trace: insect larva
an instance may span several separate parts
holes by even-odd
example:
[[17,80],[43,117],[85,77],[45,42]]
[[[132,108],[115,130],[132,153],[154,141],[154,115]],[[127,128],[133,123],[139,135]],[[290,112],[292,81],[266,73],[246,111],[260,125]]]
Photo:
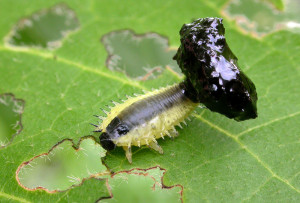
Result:
[[112,108],[110,113],[107,114],[107,117],[97,129],[102,131],[100,138],[100,142],[103,147],[108,150],[112,150],[117,146],[121,146],[125,149],[127,158],[131,163],[131,146],[137,146],[146,145],[162,154],[163,152],[162,148],[157,143],[156,139],[160,138],[166,135],[172,137],[176,136],[177,132],[174,126],[179,125],[194,109],[199,104],[192,101],[184,94],[186,90],[183,84],[181,83],[168,87],[159,89],[158,91],[153,91],[141,96],[129,98],[127,101]]
[[182,127],[180,123],[184,123],[186,126],[185,120],[188,116],[201,101],[207,108],[239,121],[257,117],[256,106],[257,97],[255,87],[251,80],[238,68],[237,59],[227,45],[224,35],[225,30],[222,23],[222,19],[216,18],[206,18],[196,20],[190,24],[184,24],[180,31],[181,39],[181,45],[174,57],[182,70],[186,77],[184,81],[178,84],[150,92],[134,97],[129,97],[123,104],[114,103],[116,107],[112,107],[110,112],[103,110],[107,115],[107,118],[103,120],[102,124],[96,127],[95,132],[101,132],[100,139],[100,143],[102,147],[108,150],[112,150],[117,146],[122,146],[125,150],[127,159],[131,164],[132,160],[131,147],[136,146],[146,145],[162,154],[163,150],[157,143],[156,139],[163,138],[167,136],[172,138],[178,135],[175,126]]

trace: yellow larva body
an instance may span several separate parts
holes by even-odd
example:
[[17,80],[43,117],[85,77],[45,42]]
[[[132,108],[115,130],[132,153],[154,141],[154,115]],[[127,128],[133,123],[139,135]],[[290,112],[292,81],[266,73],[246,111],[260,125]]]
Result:
[[156,139],[162,138],[167,135],[171,137],[178,135],[174,127],[185,121],[184,120],[198,104],[193,102],[185,96],[183,87],[179,84],[163,88],[136,97],[130,98],[122,104],[118,104],[107,114],[107,118],[103,120],[102,124],[97,127],[96,131],[102,131],[102,138],[100,135],[100,142],[104,148],[111,149],[112,146],[121,146],[125,149],[127,158],[131,163],[131,154],[130,150],[132,145],[137,146],[146,145],[162,153],[161,147],[157,145]]

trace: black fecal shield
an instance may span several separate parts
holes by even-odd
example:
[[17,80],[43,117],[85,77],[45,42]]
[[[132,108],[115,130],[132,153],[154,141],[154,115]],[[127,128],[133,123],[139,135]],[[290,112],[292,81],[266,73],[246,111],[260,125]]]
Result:
[[224,37],[225,29],[220,18],[205,18],[196,20],[190,24],[184,24],[180,31],[181,45],[174,57],[186,77],[184,84],[186,88],[186,93],[189,98],[194,101],[203,103],[209,109],[239,121],[257,117],[257,111],[256,107],[257,97],[255,86],[251,80],[238,68],[237,59],[228,46]]

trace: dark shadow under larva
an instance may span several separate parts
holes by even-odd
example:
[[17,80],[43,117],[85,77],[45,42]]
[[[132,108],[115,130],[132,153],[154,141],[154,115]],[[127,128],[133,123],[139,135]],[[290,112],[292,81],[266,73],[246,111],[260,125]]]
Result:
[[107,150],[112,150],[117,146],[122,146],[125,150],[128,161],[132,162],[131,146],[137,146],[146,145],[162,154],[163,152],[162,148],[158,145],[156,140],[165,136],[174,137],[178,135],[175,126],[180,126],[194,109],[201,103],[212,111],[220,113],[230,118],[241,121],[257,117],[257,111],[256,107],[257,97],[255,86],[251,80],[238,68],[236,56],[232,52],[226,42],[224,35],[225,29],[220,18],[200,18],[189,24],[184,24],[180,30],[181,44],[174,58],[177,62],[186,77],[181,83],[156,90],[136,97],[130,98],[121,104],[116,104],[103,120],[101,125],[96,126],[95,132],[100,134],[100,144]]

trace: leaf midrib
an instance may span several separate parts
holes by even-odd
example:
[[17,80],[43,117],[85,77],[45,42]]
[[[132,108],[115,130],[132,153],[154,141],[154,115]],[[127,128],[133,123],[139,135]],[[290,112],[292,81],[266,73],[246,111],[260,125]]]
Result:
[[[57,56],[56,60],[59,62],[69,65],[73,66],[82,70],[85,71],[93,73],[107,78],[118,81],[124,84],[130,85],[131,86],[136,87],[140,89],[147,89],[147,88],[139,84],[138,82],[127,80],[123,78],[110,74],[103,72],[102,73],[99,69],[92,67],[83,65],[83,64],[66,59],[62,57]],[[0,46],[0,51],[16,52],[21,53],[29,54],[35,56],[36,56],[49,60],[53,60],[54,55],[52,54],[45,53],[29,49],[21,49],[13,47],[8,47]]]

